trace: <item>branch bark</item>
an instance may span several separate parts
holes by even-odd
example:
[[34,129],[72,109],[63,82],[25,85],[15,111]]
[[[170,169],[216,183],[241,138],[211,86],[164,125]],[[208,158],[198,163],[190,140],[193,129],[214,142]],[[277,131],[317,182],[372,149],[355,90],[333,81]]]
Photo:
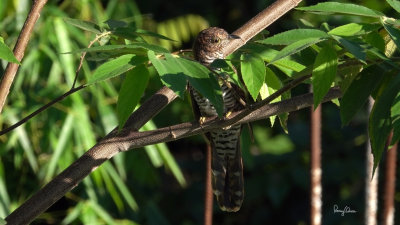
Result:
[[[25,224],[29,223],[82,181],[88,175],[104,162],[112,157],[119,152],[141,147],[151,144],[171,141],[209,131],[216,128],[228,126],[234,123],[245,123],[250,122],[285,112],[295,111],[313,105],[313,98],[311,94],[308,94],[270,105],[263,106],[259,104],[257,107],[250,110],[233,113],[232,118],[227,120],[220,120],[216,118],[209,120],[200,126],[195,122],[181,124],[146,132],[137,132],[137,130],[177,97],[173,91],[168,88],[163,87],[137,110],[130,117],[121,132],[115,129],[66,169],[41,189],[6,218],[4,219],[10,224]],[[279,0],[233,33],[241,37],[240,41],[232,43],[225,49],[224,54],[228,55],[243,45],[255,35],[260,32],[278,18],[297,5],[302,0]],[[340,91],[336,89],[332,89],[325,98],[325,101],[340,97],[341,95]]]
[[[47,2],[47,0],[35,0],[28,15],[23,27],[19,36],[13,52],[17,60],[21,62],[24,56],[24,53],[30,38],[30,36],[33,31],[34,26],[36,22],[40,16],[40,13],[42,9]],[[19,67],[19,65],[14,63],[8,63],[3,77],[0,84],[0,113],[1,113],[8,95],[9,91]]]

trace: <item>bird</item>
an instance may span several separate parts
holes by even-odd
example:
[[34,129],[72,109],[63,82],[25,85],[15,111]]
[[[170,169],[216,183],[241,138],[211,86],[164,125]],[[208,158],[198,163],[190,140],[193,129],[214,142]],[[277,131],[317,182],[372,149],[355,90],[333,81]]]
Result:
[[[237,212],[241,207],[244,195],[243,167],[240,144],[240,138],[242,126],[240,124],[224,128],[217,129],[205,134],[211,146],[211,162],[212,184],[213,192],[216,197],[219,206],[222,211],[233,212]],[[224,59],[223,48],[233,39],[241,38],[231,34],[221,28],[213,27],[200,31],[196,38],[192,49],[195,60],[208,67],[215,59]],[[218,116],[213,104],[192,87],[189,87],[195,117],[201,122],[201,118],[214,116]],[[241,90],[235,84],[230,83],[230,87],[224,82],[220,82],[222,93],[225,115],[243,108],[235,96],[235,90]]]

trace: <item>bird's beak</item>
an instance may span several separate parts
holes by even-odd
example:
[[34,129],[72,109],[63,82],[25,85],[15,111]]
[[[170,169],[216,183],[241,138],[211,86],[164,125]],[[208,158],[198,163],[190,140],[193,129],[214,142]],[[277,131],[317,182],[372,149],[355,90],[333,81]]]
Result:
[[228,39],[231,39],[229,40],[234,39],[241,39],[241,37],[237,35],[233,34],[230,34]]

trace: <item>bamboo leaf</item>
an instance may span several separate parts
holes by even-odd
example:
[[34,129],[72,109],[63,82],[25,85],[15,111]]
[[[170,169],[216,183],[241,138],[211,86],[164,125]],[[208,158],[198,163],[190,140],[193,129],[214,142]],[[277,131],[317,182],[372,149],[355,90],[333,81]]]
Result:
[[92,22],[80,20],[78,19],[68,18],[64,18],[64,21],[67,23],[84,30],[92,32],[96,34],[100,34],[101,32],[100,27],[96,24]]

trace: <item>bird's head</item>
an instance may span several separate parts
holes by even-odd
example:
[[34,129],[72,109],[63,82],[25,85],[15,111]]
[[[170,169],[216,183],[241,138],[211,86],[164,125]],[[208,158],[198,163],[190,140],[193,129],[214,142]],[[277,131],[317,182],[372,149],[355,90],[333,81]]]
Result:
[[215,27],[211,27],[201,31],[198,35],[195,41],[193,49],[194,56],[196,60],[203,64],[209,65],[216,59],[220,59],[224,58],[223,52],[223,48],[228,44],[231,39],[236,39],[240,37],[230,34],[221,28]]

